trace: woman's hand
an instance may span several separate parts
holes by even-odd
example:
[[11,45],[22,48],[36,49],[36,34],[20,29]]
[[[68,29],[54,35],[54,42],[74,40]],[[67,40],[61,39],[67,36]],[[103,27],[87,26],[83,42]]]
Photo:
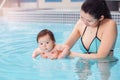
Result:
[[68,46],[66,45],[62,45],[57,49],[61,52],[60,53],[58,57],[58,59],[64,58],[70,54],[70,51]]

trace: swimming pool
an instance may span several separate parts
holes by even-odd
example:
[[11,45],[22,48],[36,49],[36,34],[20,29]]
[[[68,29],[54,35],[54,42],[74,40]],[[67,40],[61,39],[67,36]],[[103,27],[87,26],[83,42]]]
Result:
[[[45,59],[38,57],[34,60],[31,58],[32,52],[37,46],[36,40],[36,36],[39,31],[45,28],[52,30],[55,35],[56,41],[58,43],[62,44],[67,38],[72,30],[72,29],[74,26],[74,24],[69,24],[51,23],[27,23],[29,22],[23,23],[25,22],[19,23],[11,23],[1,22],[0,25],[0,80],[101,80],[101,75],[95,63],[91,68],[91,70],[86,70],[86,72],[80,72],[79,66],[83,65],[81,64],[76,64],[78,59],[77,58],[73,59],[67,59],[53,60]],[[120,78],[120,61],[118,61],[117,64],[112,67],[110,71],[111,75],[109,77],[107,74],[104,76],[108,76],[109,78],[109,80],[119,80]],[[120,40],[120,33],[119,31],[116,47],[115,45],[115,55],[119,60],[120,58]],[[75,51],[79,51],[79,45],[77,44],[71,49]],[[118,25],[118,30],[120,31],[120,25]]]

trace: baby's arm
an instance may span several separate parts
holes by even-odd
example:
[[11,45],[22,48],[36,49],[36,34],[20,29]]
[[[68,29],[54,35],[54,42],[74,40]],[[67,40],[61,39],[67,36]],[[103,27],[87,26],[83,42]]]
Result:
[[40,55],[41,52],[39,48],[37,48],[33,51],[32,58],[36,58],[39,54]]

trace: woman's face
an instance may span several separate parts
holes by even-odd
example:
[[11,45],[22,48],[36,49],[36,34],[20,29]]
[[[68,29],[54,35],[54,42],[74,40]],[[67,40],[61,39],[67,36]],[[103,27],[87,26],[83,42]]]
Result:
[[96,27],[98,24],[99,20],[94,18],[93,16],[88,13],[85,13],[82,9],[80,12],[80,18],[84,23],[86,26]]

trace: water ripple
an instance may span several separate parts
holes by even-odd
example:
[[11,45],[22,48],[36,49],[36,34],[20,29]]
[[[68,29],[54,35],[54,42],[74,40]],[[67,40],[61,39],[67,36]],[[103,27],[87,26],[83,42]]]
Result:
[[[27,23],[28,24],[22,23],[13,24],[15,23],[11,24],[3,24],[4,27],[0,27],[0,49],[0,79],[3,80],[43,80],[58,80],[58,78],[61,80],[76,80],[80,79],[78,78],[80,74],[77,67],[77,69],[76,68],[76,64],[77,58],[76,60],[72,59],[53,60],[46,59],[40,58],[42,57],[37,57],[37,59],[33,60],[31,57],[33,50],[37,47],[36,38],[37,33],[41,30],[45,28],[52,30],[55,34],[56,40],[58,43],[62,43],[63,40],[64,42],[67,36],[68,36],[72,29],[73,25],[67,24],[66,25],[62,24],[45,24]],[[120,64],[120,62],[111,70],[113,73],[116,72],[115,75],[116,77],[116,73],[120,74],[120,71],[116,71],[119,70],[120,70],[119,66]],[[97,80],[94,78],[99,78],[99,73],[95,72],[96,70],[95,66],[94,69],[92,67],[94,74],[94,76],[89,76],[93,79],[90,80]],[[115,51],[115,53],[119,53],[120,51],[119,45],[117,44]],[[75,46],[74,50],[78,50],[80,48],[77,46]],[[119,57],[120,55],[117,54],[115,55]],[[114,78],[113,76],[111,80],[115,79]],[[118,74],[117,76],[119,77]],[[79,65],[81,65],[80,63]],[[75,71],[77,70],[77,72]]]

